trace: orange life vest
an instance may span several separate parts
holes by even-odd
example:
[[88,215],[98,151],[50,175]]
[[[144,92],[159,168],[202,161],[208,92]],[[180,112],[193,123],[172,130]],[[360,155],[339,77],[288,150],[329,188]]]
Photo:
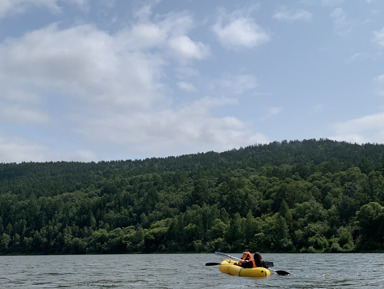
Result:
[[254,261],[252,257],[252,254],[249,252],[245,252],[245,256],[242,256],[241,261],[238,262],[238,265],[241,266],[246,263],[251,262],[252,262],[252,267],[249,268],[255,268],[256,266]]

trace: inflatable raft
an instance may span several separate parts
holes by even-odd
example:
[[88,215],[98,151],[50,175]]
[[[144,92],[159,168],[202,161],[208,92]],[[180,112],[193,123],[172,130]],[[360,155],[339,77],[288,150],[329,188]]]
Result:
[[219,270],[223,273],[224,273],[237,276],[252,277],[261,277],[270,276],[270,270],[267,269],[262,267],[252,268],[243,268],[237,265],[235,265],[236,261],[231,260],[227,259],[228,260],[223,260],[219,266]]

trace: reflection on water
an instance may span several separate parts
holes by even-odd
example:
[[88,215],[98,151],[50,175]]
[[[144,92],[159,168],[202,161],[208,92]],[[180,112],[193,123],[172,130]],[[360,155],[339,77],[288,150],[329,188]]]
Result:
[[[208,262],[220,262],[222,258],[213,254],[164,254],[142,255],[102,255],[48,256],[0,256],[0,288],[136,288],[261,288],[383,288],[384,280],[384,254],[271,254],[263,253],[264,260],[273,261],[275,265],[274,270],[285,270],[291,272],[291,276],[280,276],[273,273],[270,277],[262,278],[252,278],[232,276],[220,273],[217,266],[203,266]],[[241,254],[229,253],[236,256]]]

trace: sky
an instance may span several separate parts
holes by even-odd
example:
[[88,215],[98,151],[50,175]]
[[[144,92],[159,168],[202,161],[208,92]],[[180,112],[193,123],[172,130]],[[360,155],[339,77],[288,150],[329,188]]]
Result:
[[384,0],[211,0],[207,1],[193,0],[0,0],[0,163],[20,162],[130,160],[200,153],[210,151],[221,152],[248,146],[273,142],[323,138],[354,143],[384,143]]

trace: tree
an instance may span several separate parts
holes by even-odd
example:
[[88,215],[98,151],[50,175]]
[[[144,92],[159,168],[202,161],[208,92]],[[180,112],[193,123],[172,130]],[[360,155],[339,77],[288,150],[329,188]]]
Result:
[[0,254],[116,253],[133,252],[137,253],[170,252],[211,252],[218,249],[227,251],[252,250],[283,252],[339,252],[383,250],[383,228],[384,178],[383,173],[384,145],[361,145],[325,140],[286,141],[252,146],[220,153],[212,152],[162,158],[152,158],[143,160],[109,161],[85,163],[67,162],[0,164]]
[[229,228],[228,229],[224,237],[227,243],[231,246],[231,250],[238,251],[240,251],[244,249],[245,242],[244,241],[244,231],[242,225],[242,221],[241,217],[239,213],[235,213],[234,217],[233,218],[230,222]]
[[357,218],[359,233],[358,248],[365,250],[371,250],[377,248],[384,248],[383,244],[384,236],[384,208],[379,204],[375,202],[370,202],[369,204],[363,205],[357,213]]

